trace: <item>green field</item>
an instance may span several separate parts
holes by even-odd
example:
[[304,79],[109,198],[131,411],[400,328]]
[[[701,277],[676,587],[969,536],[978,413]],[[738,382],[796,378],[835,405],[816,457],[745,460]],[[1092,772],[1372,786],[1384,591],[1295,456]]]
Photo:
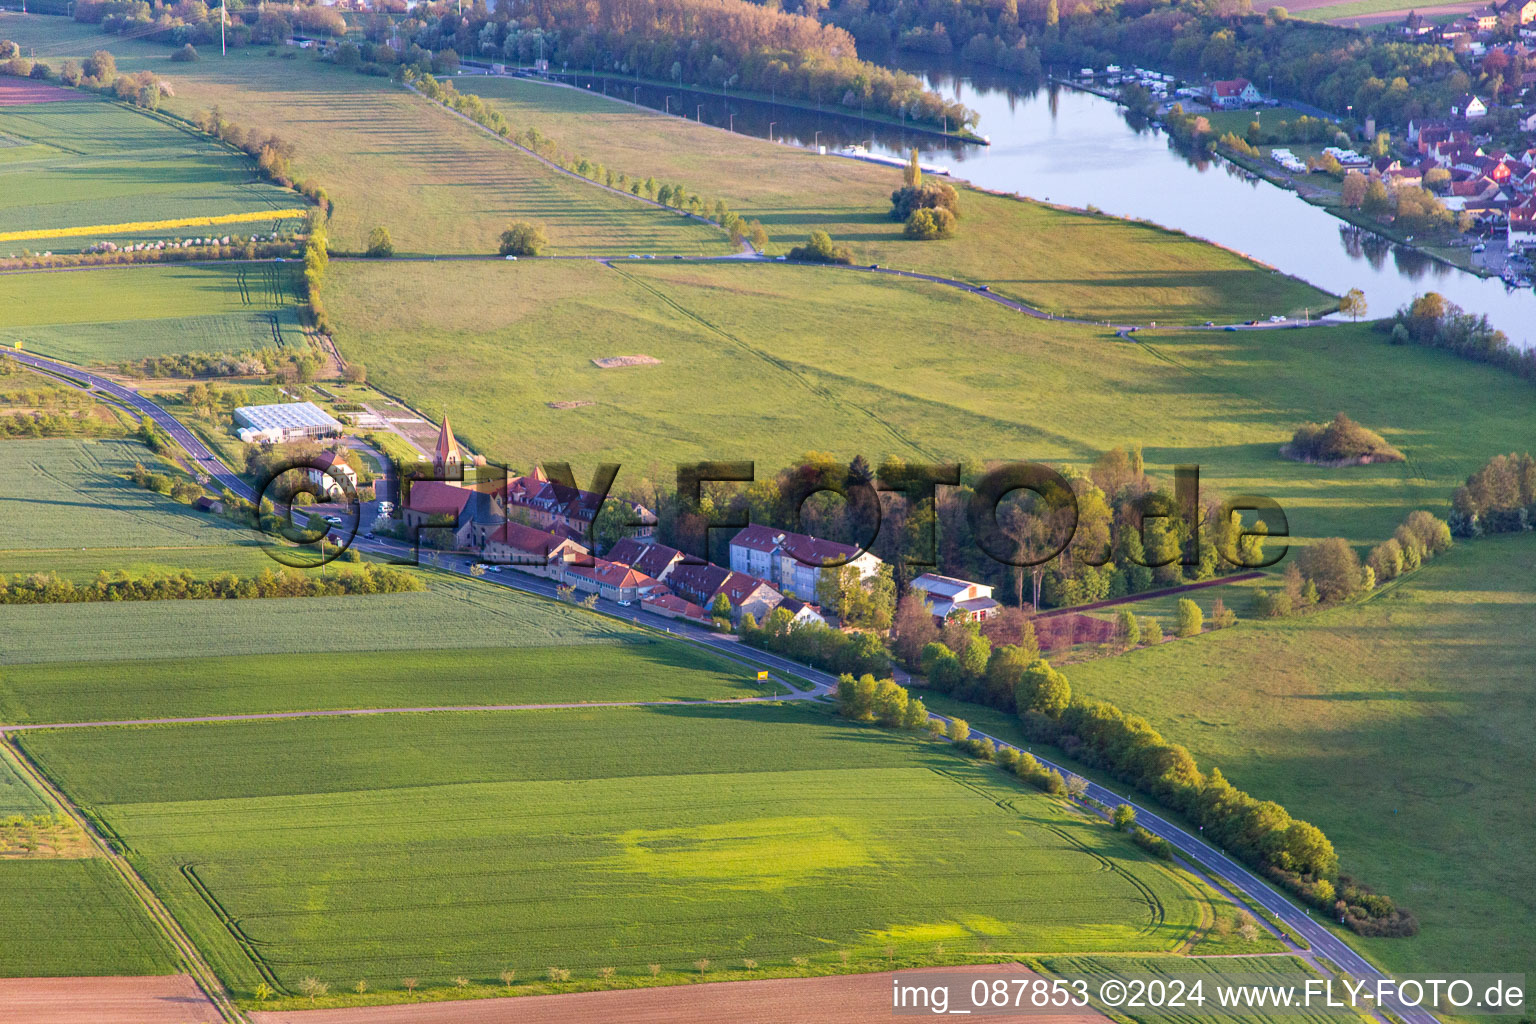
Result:
[[890,192],[902,183],[898,169],[835,157],[824,157],[637,108],[582,91],[515,79],[465,78],[457,85],[492,100],[518,131],[533,126],[569,150],[636,177],[650,176],[723,198],[742,215],[761,220],[779,253],[821,227],[852,246],[859,260],[988,283],[995,291],[1060,314],[1128,323],[1245,320],[1270,307],[1299,312],[1328,302],[1317,289],[1260,267],[1222,248],[1153,226],[1068,211],[962,187],[960,231],[953,240],[919,243],[902,240],[902,225],[888,218]]
[[[1149,471],[1167,474],[1176,463],[1199,463],[1204,487],[1225,494],[1259,493],[1281,502],[1296,537],[1340,535],[1362,542],[1385,539],[1412,508],[1443,509],[1453,488],[1489,457],[1536,431],[1527,385],[1507,374],[1436,352],[1395,347],[1363,326],[1251,332],[1142,333],[1135,344],[1103,330],[1035,320],[951,289],[860,274],[780,266],[625,263],[611,269],[587,264],[334,265],[328,303],[346,329],[337,338],[345,356],[365,362],[374,380],[421,408],[444,408],[472,448],[526,471],[535,459],[570,459],[583,477],[599,459],[624,463],[618,486],[647,476],[670,482],[678,461],[755,458],[763,478],[811,449],[878,462],[889,454],[920,461],[1022,459],[1085,466],[1111,447],[1143,444]],[[1341,410],[1384,434],[1410,461],[1336,469],[1294,462],[1278,455],[1300,422],[1328,419]],[[599,371],[592,357],[647,353],[662,365]],[[431,299],[458,288],[483,297],[474,307],[446,308]],[[594,405],[552,410],[546,403],[573,399]]]
[[1108,829],[1067,813],[991,768],[957,758],[940,746],[884,731],[847,726],[812,709],[777,707],[462,714],[32,734],[20,741],[73,796],[103,818],[239,995],[248,995],[265,970],[289,989],[308,974],[347,989],[361,976],[375,989],[396,989],[405,975],[439,984],[456,975],[489,982],[507,965],[532,978],[553,963],[589,980],[605,965],[632,979],[656,961],[673,971],[706,956],[724,967],[745,956],[780,969],[795,955],[833,963],[839,948],[870,958],[891,944],[907,955],[997,950],[1168,951],[1180,946],[1206,911],[1191,889]]
[[138,461],[153,461],[147,449],[135,441],[17,440],[0,443],[0,561],[9,553],[71,548],[148,549],[199,546],[225,547],[248,542],[254,535],[222,518],[201,513],[158,494],[135,487],[125,476]]
[[[1315,21],[1331,21],[1336,22],[1363,16],[1387,14],[1412,10],[1417,6],[1409,0],[1346,0],[1346,2],[1328,4],[1294,11],[1292,16],[1302,20]],[[1430,20],[1440,20],[1432,16]]]
[[[464,647],[403,651],[385,655],[350,652],[258,655],[12,665],[0,680],[0,723],[95,721],[342,708],[531,704],[626,700],[665,701],[780,695],[788,692],[783,686],[755,681],[756,670],[677,642],[649,638],[637,629],[629,639],[566,646]],[[484,643],[493,638],[464,637],[466,643]]]
[[1528,730],[1536,704],[1530,684],[1530,636],[1536,617],[1536,541],[1520,536],[1468,541],[1366,602],[1295,619],[1242,623],[1234,629],[1071,668],[1074,691],[1108,700],[1148,718],[1170,740],[1187,745],[1203,765],[1218,765],[1233,783],[1322,827],[1340,851],[1345,870],[1391,894],[1420,918],[1423,931],[1412,940],[1352,940],[1356,945],[1397,971],[1521,970],[1536,958],[1536,883],[1527,838],[1536,827],[1536,802]]
[[50,813],[55,809],[52,803],[27,780],[19,766],[14,763],[12,755],[7,747],[0,745],[0,819],[15,814],[31,815]]
[[0,275],[0,308],[6,311],[0,329],[0,344],[88,365],[112,363],[151,356],[184,353],[235,353],[264,348],[309,345],[298,319],[295,271],[272,264],[240,264],[224,266],[142,266],[62,272],[41,271]]
[[0,917],[7,925],[0,929],[0,977],[135,975],[169,974],[177,970],[173,957],[123,883],[103,859],[72,860],[0,860]]
[[[0,165],[0,234],[47,229],[214,217],[267,210],[290,210],[308,205],[296,192],[260,180],[251,158],[203,136],[142,112],[82,92],[80,100],[0,107],[0,133],[21,144],[5,147]],[[272,231],[275,221],[265,220],[218,228],[164,228],[0,243],[0,253],[27,250],[75,251],[96,242],[143,238],[163,239]]]
[[525,218],[543,223],[555,252],[622,255],[630,252],[724,254],[732,250],[725,233],[601,190],[554,171],[386,79],[362,76],[290,50],[291,59],[273,59],[262,47],[231,51],[227,58],[187,64],[169,61],[169,46],[103,35],[98,28],[55,17],[0,17],[0,33],[52,59],[83,57],[102,47],[116,54],[121,71],[152,70],[172,81],[176,96],[163,101],[165,108],[186,118],[217,105],[227,120],[277,135],[296,146],[293,176],[322,185],[336,205],[328,230],[333,247],[361,251],[373,226],[387,225],[400,253],[492,253],[507,222]]

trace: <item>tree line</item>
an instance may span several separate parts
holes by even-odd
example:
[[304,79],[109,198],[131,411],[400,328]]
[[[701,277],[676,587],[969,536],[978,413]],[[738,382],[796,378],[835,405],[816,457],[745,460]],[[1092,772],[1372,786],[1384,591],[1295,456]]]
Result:
[[1434,291],[1417,297],[1391,317],[1377,322],[1373,328],[1389,335],[1392,344],[1412,344],[1449,351],[1465,359],[1497,366],[1528,380],[1536,381],[1536,349],[1522,349],[1512,345],[1505,333],[1491,326],[1486,315],[1471,314]]
[[845,111],[865,111],[953,129],[975,124],[976,113],[925,88],[918,77],[861,60],[852,34],[817,19],[742,0],[613,0],[595,6],[576,0],[517,0],[487,12],[479,9],[463,14],[443,4],[401,24],[407,39],[431,52],[447,49],[489,60],[528,63],[540,56],[557,66],[667,81],[678,85],[764,93],[791,100],[841,106]]
[[415,575],[386,566],[358,563],[326,575],[309,574],[286,568],[278,570],[266,569],[254,576],[241,576],[228,571],[206,579],[198,579],[189,571],[159,575],[100,572],[92,583],[77,584],[52,572],[0,577],[0,604],[49,604],[130,601],[291,598],[415,592],[427,589]]
[[883,674],[890,672],[891,659],[878,634],[866,631],[847,633],[816,623],[795,622],[788,610],[781,607],[771,611],[760,627],[750,613],[743,616],[738,629],[741,642],[832,673]]

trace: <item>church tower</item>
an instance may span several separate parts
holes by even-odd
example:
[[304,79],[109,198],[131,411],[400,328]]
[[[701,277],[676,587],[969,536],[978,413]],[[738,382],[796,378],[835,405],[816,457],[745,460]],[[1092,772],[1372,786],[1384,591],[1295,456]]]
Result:
[[448,469],[460,467],[463,461],[462,452],[453,434],[446,412],[443,418],[433,458],[434,469],[439,477],[446,477]]

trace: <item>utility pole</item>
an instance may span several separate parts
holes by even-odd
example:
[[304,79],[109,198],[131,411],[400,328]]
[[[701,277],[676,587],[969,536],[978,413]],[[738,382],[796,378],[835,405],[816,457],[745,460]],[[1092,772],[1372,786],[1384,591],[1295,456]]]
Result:
[[226,35],[227,8],[225,0],[221,0],[221,56],[227,56]]

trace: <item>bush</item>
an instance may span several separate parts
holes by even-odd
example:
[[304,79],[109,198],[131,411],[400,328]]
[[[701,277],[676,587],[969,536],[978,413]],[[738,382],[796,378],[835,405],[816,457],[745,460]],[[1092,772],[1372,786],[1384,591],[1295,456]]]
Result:
[[891,193],[892,208],[890,212],[891,220],[906,222],[914,211],[941,209],[945,210],[955,217],[959,217],[958,193],[952,185],[942,182],[927,182],[916,185],[908,185]]
[[[387,228],[382,226],[376,226],[370,233],[366,256],[373,258],[387,258],[393,256],[395,251],[390,234]],[[502,239],[505,243],[505,234]]]
[[853,263],[853,256],[851,250],[844,246],[835,246],[827,232],[820,230],[812,232],[806,245],[793,247],[787,255],[792,260],[846,265]]
[[498,251],[501,256],[538,256],[548,243],[543,227],[526,221],[513,222],[502,234]]
[[1138,826],[1132,829],[1131,836],[1136,844],[1159,858],[1166,860],[1171,860],[1174,854],[1173,846],[1165,840]]
[[196,62],[199,58],[198,52],[191,43],[187,43],[177,50],[172,53],[170,60],[177,62]]
[[1364,588],[1363,572],[1359,559],[1352,546],[1342,538],[1328,538],[1304,547],[1297,560],[1297,566],[1302,577],[1315,586],[1320,601],[1338,601],[1347,600],[1359,594]]
[[933,240],[953,237],[955,222],[955,217],[949,210],[942,208],[914,210],[907,218],[903,233],[906,238],[914,240]]
[[1203,627],[1203,613],[1197,604],[1192,600],[1186,598],[1178,600],[1177,611],[1177,635],[1182,638],[1186,638],[1199,635]]
[[1384,440],[1381,435],[1358,424],[1341,412],[1328,424],[1306,423],[1297,428],[1290,443],[1283,452],[1289,457],[1307,461],[1368,463],[1387,461],[1403,461],[1403,454]]

